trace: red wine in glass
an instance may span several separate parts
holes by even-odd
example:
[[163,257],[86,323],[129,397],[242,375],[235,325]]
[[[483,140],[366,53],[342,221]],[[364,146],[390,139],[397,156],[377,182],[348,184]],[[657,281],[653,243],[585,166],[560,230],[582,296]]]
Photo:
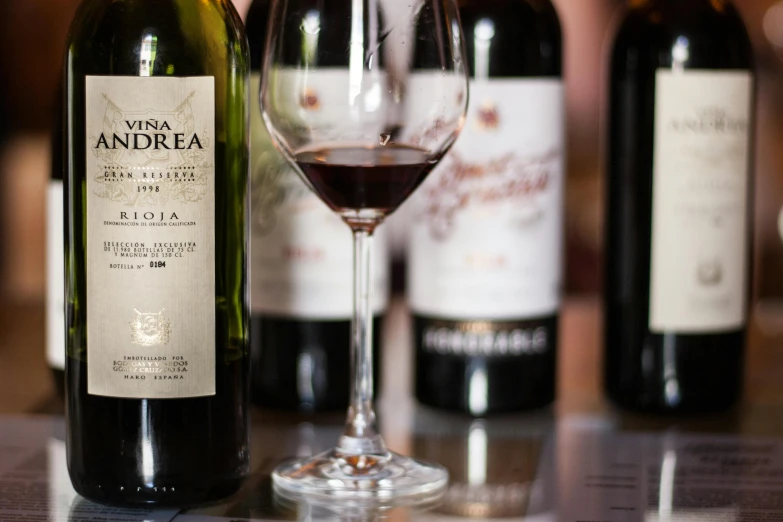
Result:
[[317,194],[335,211],[370,209],[385,215],[395,211],[421,183],[437,163],[423,150],[408,146],[399,145],[364,147],[350,145],[300,152],[295,156],[295,160]]

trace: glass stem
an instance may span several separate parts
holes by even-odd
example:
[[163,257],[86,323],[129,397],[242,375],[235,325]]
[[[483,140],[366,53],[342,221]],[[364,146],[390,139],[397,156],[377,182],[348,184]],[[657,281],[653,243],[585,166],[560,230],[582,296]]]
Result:
[[339,443],[338,451],[347,454],[380,454],[386,452],[386,447],[378,432],[373,404],[373,363],[372,330],[373,320],[371,304],[372,296],[372,251],[373,229],[355,227],[353,231],[354,241],[354,310],[352,322],[351,350],[353,379],[351,389],[351,396],[346,429]]

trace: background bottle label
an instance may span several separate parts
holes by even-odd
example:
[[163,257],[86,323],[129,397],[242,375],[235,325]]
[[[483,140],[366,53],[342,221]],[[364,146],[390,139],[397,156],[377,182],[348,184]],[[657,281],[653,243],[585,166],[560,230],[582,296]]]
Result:
[[461,357],[480,357],[531,356],[545,354],[553,348],[549,334],[552,320],[535,321],[447,321],[434,319],[426,322],[417,341],[423,352],[441,355],[451,355]]
[[562,82],[555,79],[495,80],[472,82],[469,114],[465,129],[452,150],[414,196],[410,251],[410,304],[415,313],[446,319],[467,319],[510,320],[554,314],[559,306],[562,272],[562,233],[564,149],[564,96]]
[[50,180],[47,197],[47,237],[46,268],[47,282],[46,325],[46,346],[47,362],[51,368],[63,370],[65,361],[64,274],[64,245],[63,180]]
[[655,139],[653,185],[649,327],[653,332],[714,333],[739,329],[745,324],[748,276],[748,201],[752,91],[752,75],[746,71],[674,71],[661,69],[656,74]]
[[[353,249],[351,232],[348,226],[314,194],[274,146],[262,119],[258,97],[254,95],[251,112],[251,234],[251,297],[253,313],[319,320],[347,320],[353,315]],[[383,225],[376,233],[373,256],[373,308],[377,314],[385,309],[388,299],[388,258],[386,236]],[[302,110],[324,112],[330,105],[328,98],[346,92],[341,88],[334,83],[345,78],[327,74],[310,78],[310,87],[301,100]],[[251,75],[251,93],[258,93],[260,84],[260,74]]]
[[95,395],[132,398],[177,398],[215,395],[215,114],[214,78],[86,77],[86,105],[87,171],[86,175],[87,249],[88,393]]

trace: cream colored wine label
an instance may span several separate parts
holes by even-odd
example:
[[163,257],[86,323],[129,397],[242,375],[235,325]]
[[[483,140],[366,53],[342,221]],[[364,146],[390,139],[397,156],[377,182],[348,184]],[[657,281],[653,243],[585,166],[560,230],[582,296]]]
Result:
[[87,339],[88,393],[95,395],[129,398],[179,398],[215,395],[215,102],[214,77],[162,78],[138,77],[86,77],[86,197]]
[[541,317],[555,313],[559,306],[562,275],[562,243],[564,167],[564,98],[562,81],[555,79],[491,79],[471,82],[471,106],[463,133],[449,153],[413,197],[414,214],[409,253],[411,308],[418,314],[453,320],[512,320]]
[[655,128],[649,326],[653,332],[714,333],[742,328],[746,321],[748,274],[748,205],[752,76],[748,71],[684,71],[658,70],[656,80]]

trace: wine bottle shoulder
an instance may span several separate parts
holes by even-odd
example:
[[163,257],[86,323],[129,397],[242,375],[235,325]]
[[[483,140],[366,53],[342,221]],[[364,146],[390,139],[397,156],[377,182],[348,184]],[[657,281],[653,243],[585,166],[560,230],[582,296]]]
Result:
[[739,13],[730,2],[712,2],[705,0],[652,0],[633,4],[620,17],[614,42],[612,60],[614,70],[629,72],[672,67],[675,58],[687,69],[753,69],[752,47],[749,36]]
[[246,18],[245,26],[250,48],[250,64],[251,70],[256,71],[261,70],[263,63],[263,54],[266,43],[268,22],[269,18],[271,4],[271,0],[254,0],[251,5]]
[[[108,2],[101,0],[84,0],[72,21],[67,44],[67,69],[73,74],[145,76],[178,76],[207,75],[224,76],[228,71],[242,72],[248,68],[249,56],[247,42],[238,13],[229,0],[214,0],[207,2],[192,0],[123,0]],[[140,72],[144,52],[150,60],[147,72]],[[224,67],[227,60],[230,68]]]
[[488,58],[488,77],[559,77],[562,73],[562,31],[557,12],[550,0],[499,0],[477,1],[466,1],[460,5],[460,14],[465,33],[467,52],[473,77],[482,74],[479,62]]

